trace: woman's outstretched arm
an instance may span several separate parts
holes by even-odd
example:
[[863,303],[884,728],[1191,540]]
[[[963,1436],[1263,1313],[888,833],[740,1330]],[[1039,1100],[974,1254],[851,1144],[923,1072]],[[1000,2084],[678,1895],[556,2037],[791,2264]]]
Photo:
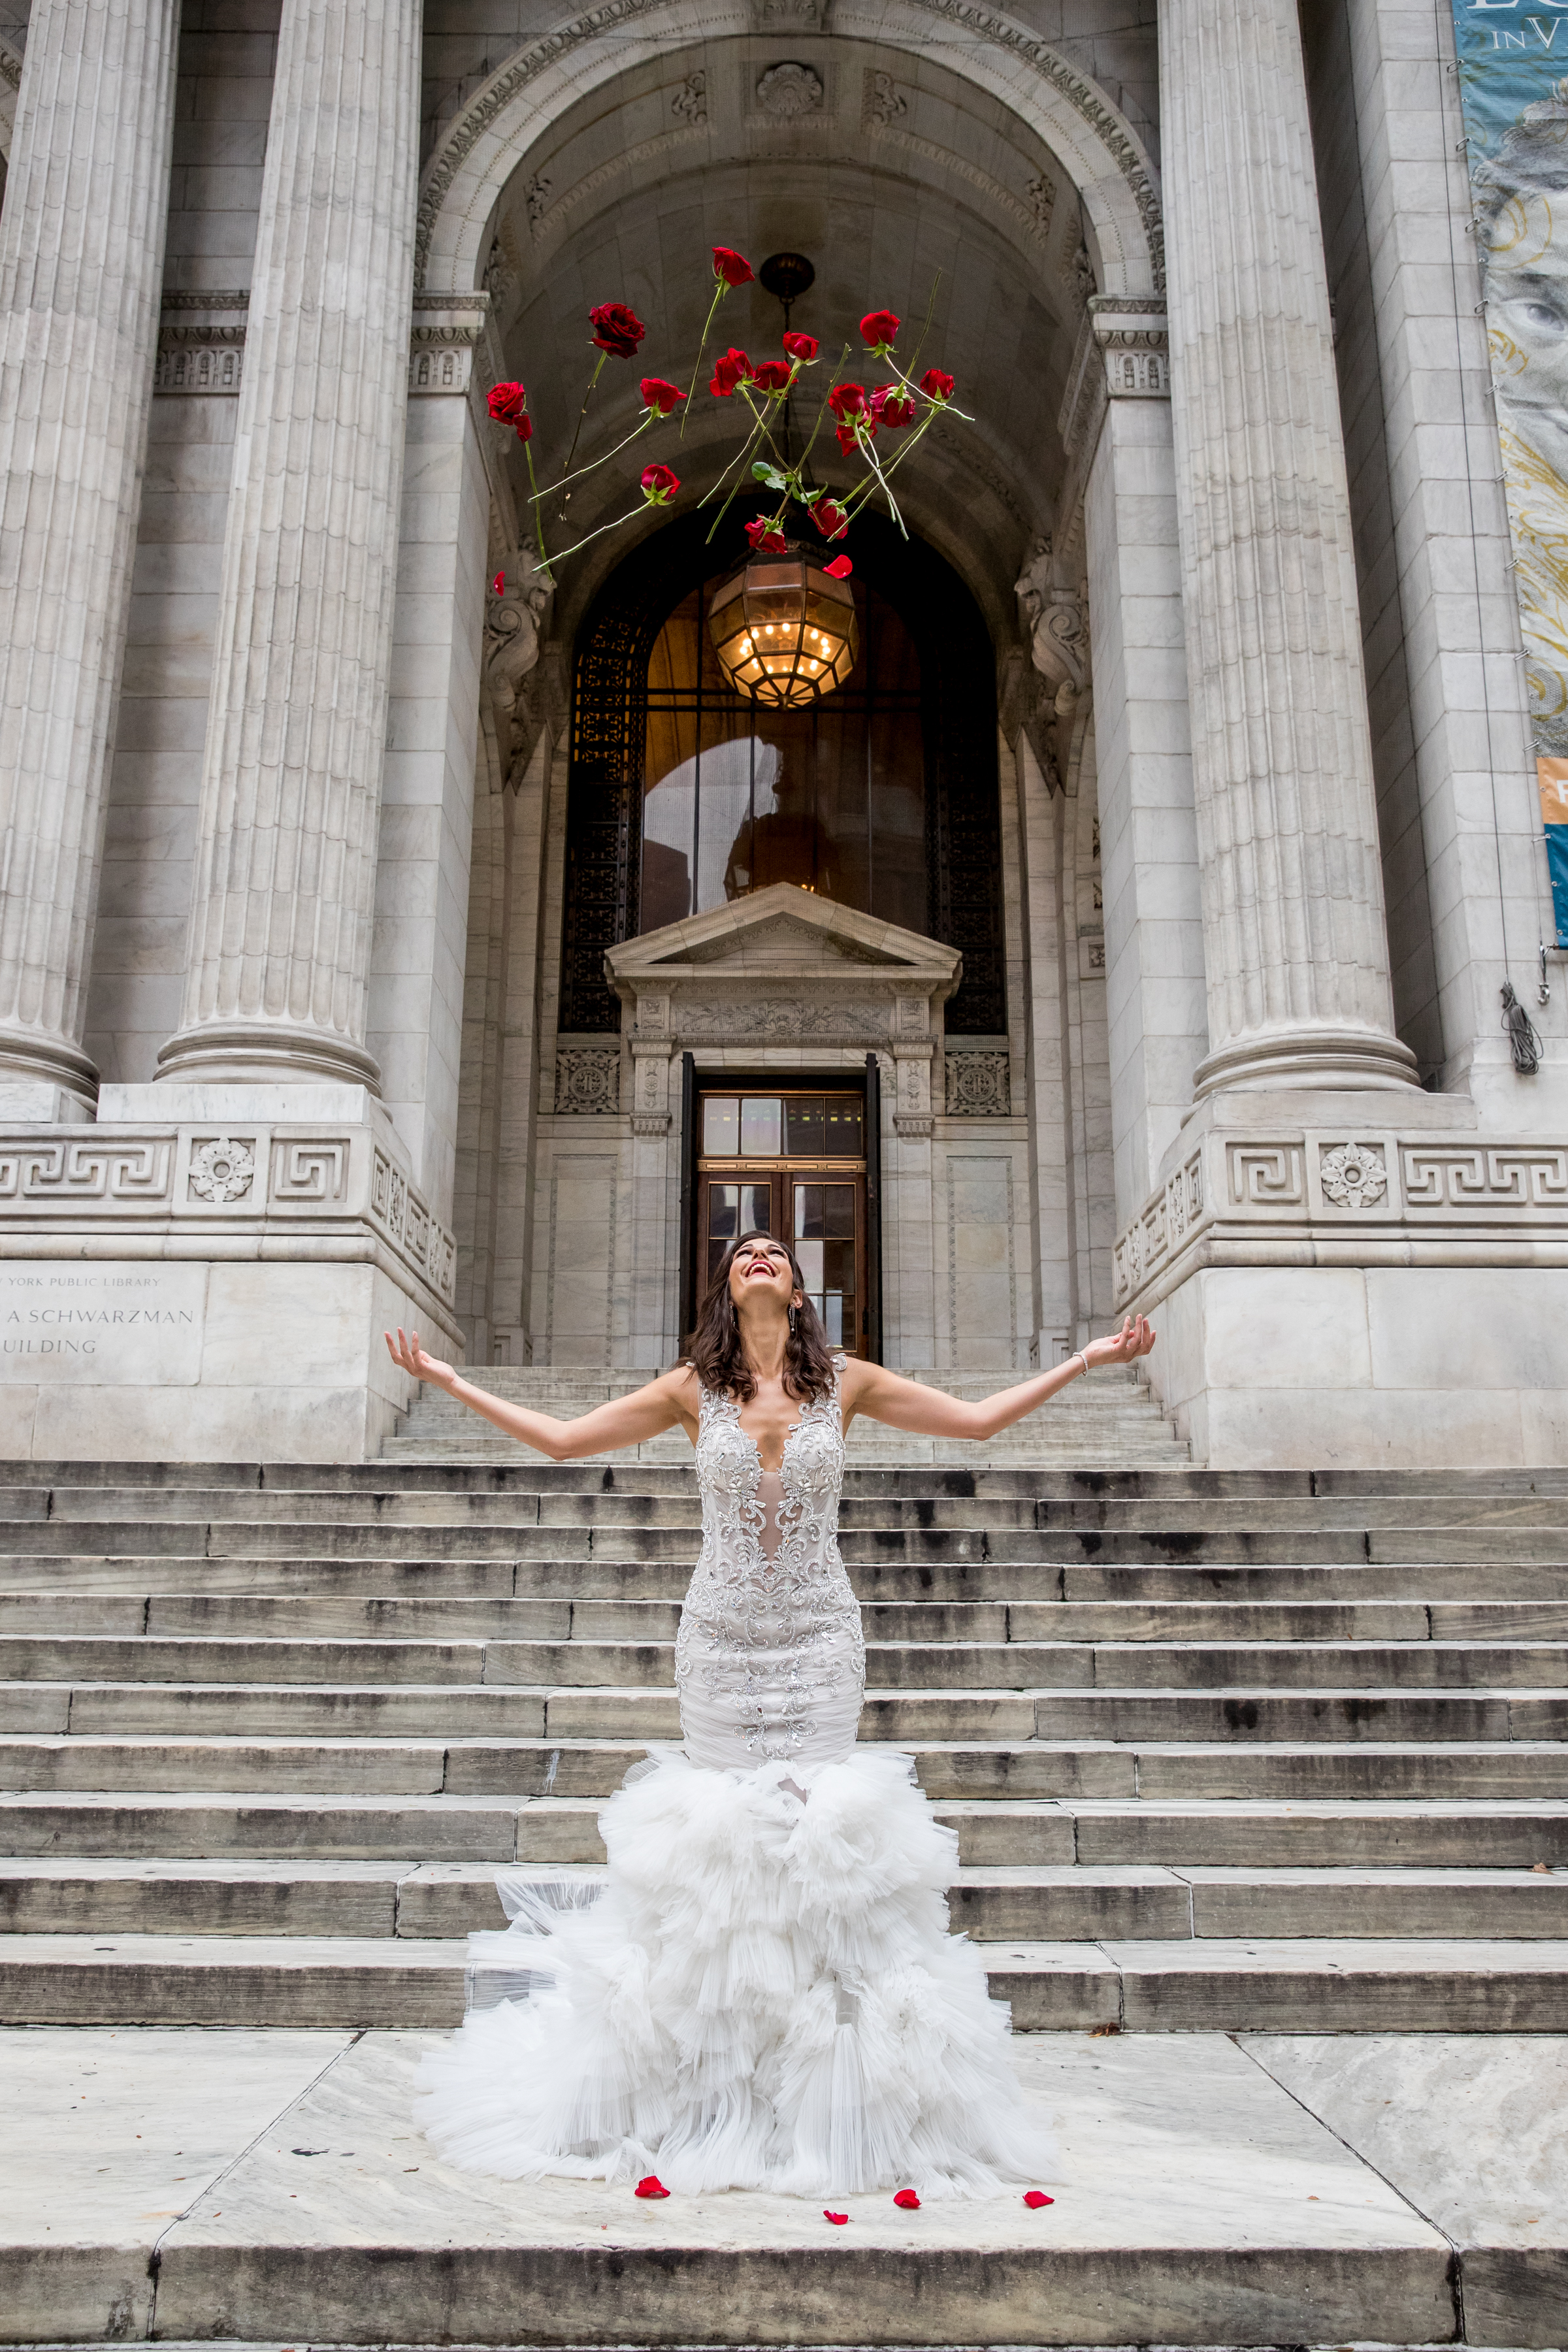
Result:
[[963,1402],[875,1365],[851,1359],[846,1366],[842,1391],[845,1424],[858,1413],[912,1433],[962,1439],[989,1439],[1029,1414],[1091,1367],[1130,1363],[1151,1350],[1156,1335],[1143,1318],[1128,1317],[1120,1334],[1089,1342],[1084,1349],[1026,1381],[976,1402]]
[[689,1407],[689,1395],[695,1395],[695,1374],[681,1365],[626,1397],[611,1401],[568,1423],[501,1400],[471,1383],[450,1364],[433,1358],[421,1348],[416,1332],[406,1335],[400,1329],[384,1334],[394,1361],[403,1370],[440,1389],[510,1436],[558,1462],[622,1448],[682,1425],[692,1434],[697,1427],[694,1405]]

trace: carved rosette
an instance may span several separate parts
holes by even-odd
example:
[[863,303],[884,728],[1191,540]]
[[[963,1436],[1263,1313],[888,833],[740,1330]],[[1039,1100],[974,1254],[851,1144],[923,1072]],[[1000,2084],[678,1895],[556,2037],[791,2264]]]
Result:
[[1005,1052],[949,1052],[945,1057],[945,1111],[950,1117],[1010,1117],[1010,1055]]
[[554,1109],[558,1115],[592,1116],[619,1113],[621,1056],[617,1048],[559,1048],[556,1053]]

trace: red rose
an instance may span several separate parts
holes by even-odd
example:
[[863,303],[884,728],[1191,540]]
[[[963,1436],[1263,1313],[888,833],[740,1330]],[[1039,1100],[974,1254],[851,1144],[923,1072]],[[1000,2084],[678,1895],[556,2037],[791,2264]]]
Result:
[[656,410],[661,416],[669,415],[688,396],[679,387],[666,380],[649,377],[641,380],[641,396],[647,407]]
[[646,499],[656,506],[668,503],[679,488],[679,480],[668,466],[661,464],[652,464],[646,468],[641,477],[641,485]]
[[634,357],[647,331],[626,303],[613,302],[598,306],[590,311],[590,321],[595,331],[593,339],[596,347],[609,355],[624,358]]
[[901,321],[897,315],[886,310],[868,313],[860,321],[860,331],[865,344],[875,352],[894,344]]
[[790,383],[794,371],[788,362],[784,361],[765,361],[757,364],[752,373],[754,381],[759,390],[770,394],[776,394],[784,390]]
[[848,519],[844,509],[828,495],[825,494],[807,509],[808,513],[822,536],[830,541],[844,535],[848,527]]
[[510,424],[514,423],[526,413],[527,398],[525,387],[521,382],[497,383],[491,387],[488,398],[489,414],[492,419]]
[[638,2181],[633,2193],[637,2197],[644,2199],[665,2199],[670,2194],[656,2176],[649,2174]]
[[865,411],[867,404],[865,388],[858,383],[847,383],[837,386],[828,394],[827,405],[830,411],[841,423]]
[[954,388],[954,378],[951,374],[934,367],[927,370],[921,379],[921,390],[934,402],[944,404],[952,398]]
[[712,250],[714,273],[728,288],[735,288],[752,280],[754,273],[742,257],[733,249],[716,246]]
[[803,363],[810,362],[816,359],[819,347],[817,338],[800,332],[786,332],[783,338],[783,349],[794,359]]
[[825,567],[826,575],[837,580],[847,579],[851,574],[853,567],[850,559],[846,555],[841,555]]
[[504,593],[505,582],[505,571],[500,571],[494,576],[492,586],[493,593],[499,597]]
[[787,544],[783,533],[773,528],[766,518],[757,516],[744,525],[745,534],[752,551],[768,554],[787,554]]
[[533,432],[531,418],[525,413],[515,420],[515,431],[520,441],[525,444],[531,439]]
[[900,429],[913,423],[916,414],[915,402],[894,383],[877,387],[870,395],[869,406],[873,420],[892,429]]
[[856,424],[840,424],[837,429],[837,436],[841,451],[847,455],[852,455],[876,437],[877,425],[865,420],[860,420],[858,431]]
[[742,351],[731,347],[716,363],[710,387],[711,393],[717,397],[729,397],[732,395],[739,383],[752,378],[753,371],[751,362]]

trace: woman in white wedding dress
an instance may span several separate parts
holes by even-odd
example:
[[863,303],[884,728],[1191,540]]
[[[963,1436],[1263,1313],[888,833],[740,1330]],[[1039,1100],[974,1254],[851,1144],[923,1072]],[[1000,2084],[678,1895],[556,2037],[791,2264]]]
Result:
[[682,1746],[653,1749],[602,1811],[609,1869],[595,1900],[565,1909],[502,1879],[511,1927],[470,1940],[533,1977],[530,1998],[477,2012],[425,2063],[418,2117],[430,2138],[458,2167],[496,2175],[630,2178],[654,2170],[674,2193],[752,2188],[829,2198],[881,2188],[973,2195],[1035,2179],[1050,2162],[1050,2136],[1025,2107],[1010,2062],[1008,2010],[990,1999],[979,1954],[948,1929],[945,1893],[957,1865],[956,1834],[938,1822],[905,1754],[855,1743],[866,1670],[859,1613],[836,1540],[847,1429],[857,1414],[933,1437],[986,1439],[1028,1414],[1092,1363],[1126,1363],[1149,1350],[1154,1336],[1141,1318],[1048,1370],[979,1403],[963,1402],[865,1361],[833,1355],[785,1244],[753,1232],[730,1250],[704,1301],[689,1359],[641,1390],[566,1423],[487,1395],[400,1331],[387,1339],[395,1361],[555,1461],[610,1451],[681,1426],[694,1442],[704,1532],[675,1648]]

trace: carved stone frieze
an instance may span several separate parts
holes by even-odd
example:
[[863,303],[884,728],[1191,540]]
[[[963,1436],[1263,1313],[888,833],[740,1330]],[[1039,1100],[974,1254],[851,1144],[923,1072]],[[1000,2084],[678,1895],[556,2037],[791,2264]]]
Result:
[[765,69],[755,83],[755,105],[762,114],[778,122],[792,121],[824,110],[826,91],[822,79],[814,68],[801,60],[783,60]]
[[158,395],[204,394],[237,397],[241,384],[249,299],[247,289],[195,291],[180,289],[163,294],[153,389]]
[[482,336],[491,297],[479,290],[466,297],[436,297],[416,293],[410,341],[409,396],[459,395],[467,394],[472,375],[474,347]]
[[1115,1301],[1119,1310],[1136,1299],[1145,1307],[1205,1265],[1568,1265],[1568,1147],[1531,1140],[1494,1145],[1458,1135],[1301,1131],[1243,1134],[1215,1129],[1166,1180],[1115,1244]]
[[909,99],[889,73],[868,68],[864,76],[861,122],[863,130],[888,129],[900,122],[909,110]]
[[554,1108],[557,1114],[584,1116],[618,1113],[620,1106],[620,1052],[615,1048],[577,1048],[561,1045],[556,1052]]
[[691,127],[706,124],[708,116],[706,71],[699,68],[685,79],[672,98],[670,112]]
[[369,1129],[317,1132],[256,1126],[237,1131],[174,1126],[100,1130],[86,1138],[0,1131],[0,1253],[68,1246],[74,1234],[126,1255],[198,1256],[210,1248],[213,1231],[247,1236],[247,1249],[286,1234],[289,1255],[341,1258],[372,1255],[373,1237],[448,1303],[455,1291],[455,1240]]

